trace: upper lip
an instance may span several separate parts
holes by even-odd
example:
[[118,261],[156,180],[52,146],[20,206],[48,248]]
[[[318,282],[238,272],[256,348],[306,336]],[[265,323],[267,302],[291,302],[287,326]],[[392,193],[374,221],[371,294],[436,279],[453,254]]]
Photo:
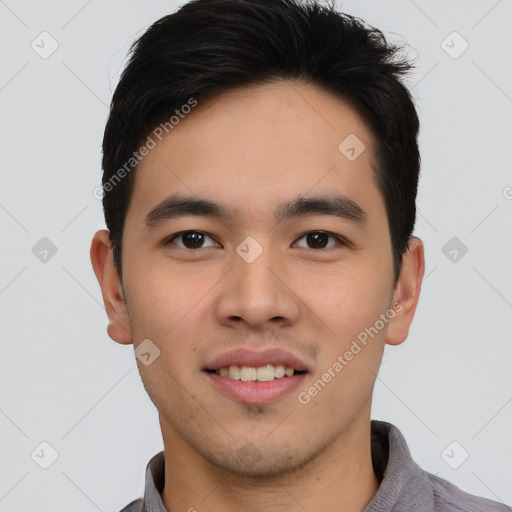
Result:
[[299,371],[309,371],[307,364],[295,355],[278,348],[274,348],[257,351],[241,348],[220,355],[205,366],[202,370],[215,370],[233,365],[253,367],[256,368],[264,366],[268,364],[277,365],[281,365],[292,368]]

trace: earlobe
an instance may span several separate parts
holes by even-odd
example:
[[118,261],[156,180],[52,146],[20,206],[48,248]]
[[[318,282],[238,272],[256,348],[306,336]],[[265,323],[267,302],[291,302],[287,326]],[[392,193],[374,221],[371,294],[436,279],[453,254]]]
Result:
[[393,305],[397,303],[399,307],[394,308],[397,312],[388,327],[386,342],[391,345],[397,345],[403,342],[407,338],[419,299],[425,267],[423,242],[418,237],[411,237],[408,248],[403,257],[401,271],[393,296]]
[[108,230],[100,230],[95,233],[91,243],[90,254],[92,265],[100,286],[104,303],[108,318],[107,332],[110,338],[119,343],[124,344],[131,344],[132,340],[129,327],[129,321],[125,299],[122,287],[117,270],[113,262],[113,258]]

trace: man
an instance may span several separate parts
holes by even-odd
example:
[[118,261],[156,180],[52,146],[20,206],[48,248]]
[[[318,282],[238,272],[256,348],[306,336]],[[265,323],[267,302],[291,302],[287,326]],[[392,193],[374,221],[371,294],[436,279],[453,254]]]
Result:
[[109,318],[108,334],[116,342],[135,346],[140,373],[149,396],[158,409],[165,450],[148,462],[144,498],[131,502],[124,511],[366,511],[511,511],[507,506],[468,494],[416,465],[399,430],[390,423],[370,419],[372,395],[385,344],[398,345],[406,339],[418,302],[425,265],[422,240],[412,236],[420,161],[417,143],[419,121],[410,94],[399,78],[412,67],[379,31],[329,7],[286,0],[196,0],[156,22],[134,45],[132,55],[115,92],[103,144],[103,200],[107,229],[96,232],[91,247],[91,258]]

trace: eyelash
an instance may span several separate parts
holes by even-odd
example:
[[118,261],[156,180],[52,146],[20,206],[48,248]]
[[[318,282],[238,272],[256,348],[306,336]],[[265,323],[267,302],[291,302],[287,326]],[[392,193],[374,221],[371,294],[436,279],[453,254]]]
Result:
[[[186,233],[199,233],[205,235],[213,240],[218,243],[212,236],[205,232],[197,230],[186,230],[174,234],[169,237],[164,241],[163,245],[167,246],[170,245],[176,245],[172,242],[178,238],[182,235]],[[309,231],[300,236],[298,239],[299,240],[305,237],[310,234],[316,234],[318,233],[328,235],[328,236],[337,240],[341,246],[345,246],[349,245],[348,242],[341,237],[332,233],[326,231],[322,231]],[[201,249],[205,249],[204,247],[200,247],[197,249],[188,249],[190,248],[175,246],[180,249],[188,251],[197,251]],[[310,250],[317,251],[331,249],[336,246],[330,246],[325,248],[315,249]]]

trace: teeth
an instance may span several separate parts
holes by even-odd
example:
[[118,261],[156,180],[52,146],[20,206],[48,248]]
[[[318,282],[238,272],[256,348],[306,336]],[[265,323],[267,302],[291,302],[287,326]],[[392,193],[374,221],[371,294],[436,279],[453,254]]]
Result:
[[240,367],[232,365],[228,369],[228,377],[235,380],[240,380],[241,376],[240,369]]
[[242,366],[240,370],[240,380],[245,381],[253,381],[257,380],[257,369],[255,368],[250,367]]
[[217,370],[216,373],[221,376],[228,377],[234,380],[240,380],[248,382],[251,381],[270,381],[275,379],[273,378],[281,378],[285,376],[290,377],[294,375],[295,371],[292,367],[285,367],[282,365],[274,365],[268,364],[257,368],[252,367],[232,365],[228,367],[223,367]]
[[274,379],[275,373],[273,365],[266,365],[266,366],[258,368],[256,373],[258,373],[256,377],[258,381],[270,381]]
[[274,368],[274,376],[275,378],[279,378],[284,377],[285,373],[285,371],[284,366],[280,365],[276,365]]

